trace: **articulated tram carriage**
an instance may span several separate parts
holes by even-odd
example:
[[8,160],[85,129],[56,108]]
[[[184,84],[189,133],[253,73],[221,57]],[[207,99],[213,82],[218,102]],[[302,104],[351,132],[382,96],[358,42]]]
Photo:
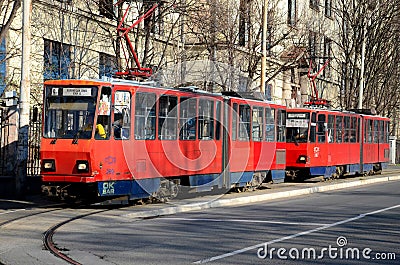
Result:
[[287,115],[287,151],[286,170],[288,179],[303,179],[318,176],[323,176],[326,178],[338,178],[347,174],[373,174],[380,173],[382,169],[387,166],[389,159],[389,119],[373,115],[364,114],[355,111],[351,112],[345,112],[314,108],[297,108],[288,110]]
[[45,82],[44,95],[43,134],[41,148],[43,191],[50,196],[69,198],[90,198],[128,196],[130,200],[153,197],[164,199],[174,197],[183,188],[196,192],[218,189],[231,189],[244,190],[258,187],[264,181],[282,182],[285,176],[286,148],[285,127],[286,107],[255,99],[247,99],[232,95],[213,94],[191,88],[168,89],[151,86],[147,83],[117,79],[110,81],[54,80]]

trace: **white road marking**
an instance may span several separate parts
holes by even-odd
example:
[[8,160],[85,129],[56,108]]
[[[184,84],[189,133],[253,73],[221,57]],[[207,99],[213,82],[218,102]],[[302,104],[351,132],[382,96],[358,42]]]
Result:
[[221,219],[201,218],[180,218],[168,217],[166,218],[161,218],[164,220],[170,220],[191,221],[196,221],[217,222],[232,222],[253,223],[264,223],[273,224],[292,225],[313,226],[323,226],[328,224],[316,223],[311,223],[287,222],[279,221],[259,220],[255,220],[235,219]]
[[266,245],[284,241],[287,240],[306,235],[333,227],[350,222],[363,218],[367,216],[377,214],[386,211],[398,208],[400,207],[400,205],[393,206],[370,212],[358,215],[358,216],[350,218],[337,222],[331,224],[327,224],[317,228],[298,233],[280,238],[258,244],[241,249],[237,250],[221,255],[212,257],[194,262],[196,264],[202,264],[222,259],[229,257],[249,251],[258,248],[263,247]]
[[25,211],[27,209],[18,209],[16,210],[12,210],[4,212],[1,212],[0,215],[2,215],[12,213],[21,211]]

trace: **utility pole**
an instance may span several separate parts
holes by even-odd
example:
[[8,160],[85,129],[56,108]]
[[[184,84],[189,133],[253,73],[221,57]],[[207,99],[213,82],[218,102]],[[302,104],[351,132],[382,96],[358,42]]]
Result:
[[30,103],[30,43],[31,37],[30,24],[31,4],[32,4],[31,0],[23,0],[22,41],[22,49],[21,72],[20,97],[19,104],[19,120],[18,143],[17,161],[16,184],[16,193],[19,197],[23,196],[26,182],[27,174],[28,144],[29,121]]
[[185,79],[186,73],[186,59],[185,40],[185,17],[186,9],[185,5],[184,0],[181,0],[180,2],[181,6],[180,21],[180,31],[181,37],[180,35],[181,47],[181,60],[180,79],[180,83],[183,84],[186,82],[186,77]]
[[[122,69],[121,52],[121,37],[118,31],[117,30],[116,44],[115,48],[116,58],[116,71],[120,72],[123,68]],[[119,1],[116,5],[118,10],[117,17],[117,28],[123,16],[123,1]],[[124,26],[123,24],[122,26]]]
[[364,31],[362,43],[361,60],[360,78],[359,95],[358,109],[362,109],[363,103],[363,96],[364,84],[365,58],[366,40],[365,41],[366,35],[366,29],[364,26]]
[[265,88],[266,70],[266,58],[267,54],[266,49],[266,44],[267,26],[267,22],[268,4],[268,0],[264,0],[263,8],[262,13],[262,48],[261,67],[261,78],[260,91],[263,95],[265,92]]

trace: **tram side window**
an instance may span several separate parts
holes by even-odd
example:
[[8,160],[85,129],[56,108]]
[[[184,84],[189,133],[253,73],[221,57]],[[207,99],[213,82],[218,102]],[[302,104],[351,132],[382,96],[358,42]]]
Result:
[[264,119],[263,108],[261,107],[255,107],[253,108],[252,121],[252,136],[254,141],[261,141],[263,138],[263,127],[264,129],[263,120]]
[[135,103],[135,140],[154,140],[156,132],[156,95],[152,93],[148,93],[136,92]]
[[180,98],[180,117],[179,138],[182,140],[194,140],[196,139],[196,135],[197,113],[196,114],[197,107],[197,99],[195,98],[189,98],[184,97]]
[[385,139],[385,143],[389,143],[389,122],[385,121],[384,123]]
[[110,117],[111,113],[111,88],[109,87],[103,87],[101,92],[98,110],[98,114],[96,123],[95,134],[95,139],[103,140],[105,139],[109,139],[110,133],[110,127],[111,121]]
[[368,141],[366,142],[371,143],[373,142],[373,120],[369,120],[367,121],[368,131]]
[[237,122],[238,108],[238,104],[236,103],[233,104],[232,117],[232,132],[231,134],[232,140],[236,140],[237,138]]
[[311,143],[315,143],[316,141],[316,113],[312,113],[311,115],[310,132],[310,141]]
[[114,108],[114,120],[113,124],[114,132],[114,139],[129,139],[130,135],[131,119],[131,96],[130,92],[126,91],[118,91],[115,93]]
[[216,124],[215,138],[216,140],[220,140],[221,136],[221,126],[222,122],[221,117],[221,103],[222,102],[218,101],[216,103],[216,116],[215,120]]
[[380,143],[384,143],[385,141],[385,137],[384,122],[385,121],[381,120],[379,122],[379,141]]
[[344,137],[343,141],[346,142],[350,142],[350,118],[349,116],[345,116],[344,119]]
[[199,139],[206,140],[210,140],[214,138],[214,106],[214,102],[210,100],[202,99],[200,99],[199,104],[199,122],[198,131]]
[[241,104],[240,106],[239,104],[239,140],[248,141],[250,138],[250,121],[251,123],[250,116],[250,106]]
[[274,142],[275,140],[275,109],[269,108],[265,108],[265,115],[266,131],[266,135],[265,140],[268,142]]
[[168,95],[164,95],[159,97],[158,128],[158,138],[161,140],[176,140],[177,136],[177,97]]
[[328,115],[328,125],[327,123],[328,129],[328,143],[333,143],[335,138],[334,131],[335,131],[334,128],[335,130],[334,123],[335,119],[334,115]]
[[317,132],[318,138],[318,142],[321,143],[325,143],[326,139],[326,119],[326,115],[324,114],[318,114],[317,128],[318,128]]
[[351,117],[350,120],[350,142],[353,143],[357,142],[357,118],[355,117]]
[[284,110],[278,109],[277,126],[277,142],[286,142],[286,125],[285,127],[286,121],[286,111]]
[[336,116],[336,142],[338,143],[342,143],[343,139],[343,116]]
[[374,143],[378,143],[379,137],[379,126],[378,122],[379,122],[378,120],[374,120],[373,126],[374,132],[374,137],[373,135],[374,141],[373,139]]
[[364,119],[363,121],[365,122],[363,124],[364,128],[364,138],[363,142],[366,143],[367,141],[368,136],[367,138],[368,133],[367,135],[368,124],[368,120]]
[[386,130],[387,135],[386,136],[386,143],[389,143],[389,137],[390,131],[389,133],[390,127],[390,123],[388,120]]

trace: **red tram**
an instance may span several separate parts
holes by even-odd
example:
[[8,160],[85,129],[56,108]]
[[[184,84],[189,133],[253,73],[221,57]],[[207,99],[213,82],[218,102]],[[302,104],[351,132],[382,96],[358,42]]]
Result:
[[226,189],[236,188],[241,189],[258,186],[267,178],[276,182],[283,181],[285,174],[286,152],[285,126],[286,108],[263,101],[219,94],[213,94],[191,88],[167,89],[151,86],[149,83],[112,79],[108,81],[59,80],[46,81],[44,87],[43,134],[41,146],[41,156],[43,191],[51,196],[70,197],[94,197],[127,196],[131,199],[147,198],[152,196],[160,198],[175,197],[182,186],[195,191],[203,191],[215,188]]
[[326,178],[337,178],[346,174],[371,174],[378,173],[387,166],[389,159],[389,143],[388,139],[389,135],[389,119],[382,117],[353,112],[344,112],[321,109],[311,109],[300,108],[287,110],[287,154],[286,159],[287,169],[287,176],[289,179],[302,178],[302,179],[322,175]]

